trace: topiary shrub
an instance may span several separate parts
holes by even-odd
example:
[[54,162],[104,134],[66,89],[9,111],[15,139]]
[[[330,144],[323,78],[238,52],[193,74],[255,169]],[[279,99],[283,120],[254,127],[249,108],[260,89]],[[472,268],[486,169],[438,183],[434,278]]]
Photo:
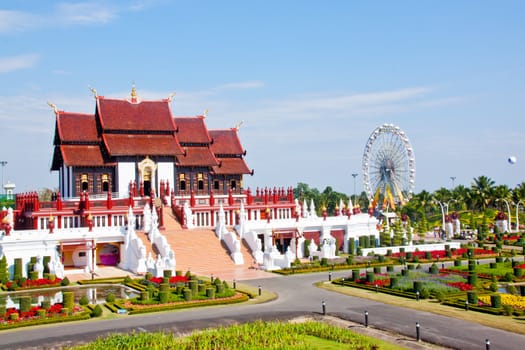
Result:
[[131,277],[129,275],[124,278],[124,283],[131,283],[133,281]]
[[510,272],[508,272],[504,275],[503,280],[507,282],[512,282],[514,278],[514,274]]
[[62,286],[67,286],[71,283],[70,282],[67,276],[65,276],[63,280],[62,278],[61,285]]
[[471,291],[467,291],[467,299],[469,304],[473,305],[477,305],[478,303],[478,295],[476,291],[474,290],[469,290]]
[[491,306],[494,308],[501,308],[501,295],[497,294],[492,294],[490,297],[491,302]]
[[439,269],[437,265],[438,264],[433,263],[430,267],[429,269],[429,273],[432,274],[437,274],[439,273]]
[[15,258],[14,261],[14,274],[13,279],[16,280],[20,280],[22,277],[22,272],[23,268],[22,263],[22,258]]
[[115,296],[113,293],[109,293],[106,297],[105,301],[109,303],[111,303],[115,302],[116,297]]
[[209,288],[206,288],[206,297],[210,299],[216,298],[215,297],[215,288],[211,287],[207,287]]
[[98,304],[93,308],[93,310],[90,315],[92,317],[100,317],[102,315],[103,311],[102,307]]
[[163,304],[168,302],[168,291],[159,291],[159,295],[158,293],[159,298],[159,302]]
[[426,288],[423,287],[420,292],[420,298],[424,299],[428,299],[430,296],[430,290]]
[[147,272],[145,275],[144,279],[148,281],[153,277],[153,274],[151,272]]
[[89,304],[89,300],[87,296],[85,295],[83,295],[79,300],[79,304],[83,306],[87,305]]
[[63,306],[64,308],[68,308],[69,310],[73,310],[74,304],[74,294],[73,292],[63,291],[62,294]]
[[191,301],[192,299],[192,290],[188,288],[185,288],[183,291],[184,300],[187,301]]
[[29,296],[20,296],[19,301],[19,308],[20,312],[27,312],[30,310],[31,306],[31,297]]

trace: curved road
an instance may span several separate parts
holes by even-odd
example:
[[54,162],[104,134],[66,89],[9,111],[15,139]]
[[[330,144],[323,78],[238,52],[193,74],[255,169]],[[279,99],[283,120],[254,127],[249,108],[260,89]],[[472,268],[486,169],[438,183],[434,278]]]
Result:
[[[327,273],[297,275],[285,277],[281,276],[258,280],[242,281],[255,287],[260,286],[265,290],[276,292],[279,298],[268,303],[256,304],[246,303],[234,306],[201,308],[123,317],[116,319],[94,320],[4,331],[0,332],[0,349],[21,349],[50,347],[87,341],[108,333],[135,331],[139,332],[161,330],[167,330],[179,334],[196,329],[220,325],[226,325],[258,319],[268,320],[275,319],[287,319],[302,315],[318,314],[322,312],[322,301],[326,301],[326,313],[359,323],[364,323],[364,310],[369,311],[369,326],[389,330],[412,338],[416,337],[415,324],[419,321],[422,340],[428,342],[458,349],[486,349],[485,339],[490,339],[491,349],[522,349],[525,345],[525,336],[457,319],[384,304],[378,302],[340,294],[317,288],[312,283],[327,279]],[[348,271],[332,273],[333,278],[348,276]]]

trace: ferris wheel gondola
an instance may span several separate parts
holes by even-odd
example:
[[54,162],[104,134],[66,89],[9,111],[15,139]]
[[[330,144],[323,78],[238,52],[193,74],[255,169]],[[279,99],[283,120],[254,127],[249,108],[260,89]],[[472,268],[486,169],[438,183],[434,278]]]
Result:
[[362,167],[363,169],[363,178],[365,191],[372,206],[377,209],[386,210],[389,208],[395,210],[397,206],[402,206],[410,199],[413,193],[415,182],[415,159],[413,149],[407,136],[399,127],[392,124],[383,124],[375,129],[371,134],[367,142],[364,150]]

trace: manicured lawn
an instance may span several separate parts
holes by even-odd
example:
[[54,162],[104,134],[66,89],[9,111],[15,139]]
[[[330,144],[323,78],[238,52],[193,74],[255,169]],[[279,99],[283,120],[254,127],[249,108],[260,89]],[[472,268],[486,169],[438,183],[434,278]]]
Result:
[[187,337],[177,337],[171,334],[159,332],[153,333],[135,333],[127,335],[118,334],[99,339],[91,343],[69,349],[84,349],[88,350],[109,349],[142,349],[146,348],[165,349],[277,349],[371,349],[384,349],[391,350],[404,349],[403,347],[370,337],[352,332],[346,329],[320,322],[310,321],[299,323],[267,322],[256,321],[248,323],[200,331],[196,331]]

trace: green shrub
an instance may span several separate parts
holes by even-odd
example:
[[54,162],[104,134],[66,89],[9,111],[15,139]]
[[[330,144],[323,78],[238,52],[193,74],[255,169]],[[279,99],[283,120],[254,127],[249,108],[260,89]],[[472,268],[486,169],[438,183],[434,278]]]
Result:
[[491,306],[494,308],[501,308],[501,295],[497,294],[492,294],[490,297],[491,302]]
[[159,295],[158,293],[159,298],[159,302],[163,304],[168,302],[168,296],[169,292],[167,291],[159,291]]
[[101,316],[103,312],[102,308],[98,303],[93,309],[93,311],[91,313],[91,317],[99,317]]
[[184,300],[187,301],[191,301],[192,299],[192,290],[188,288],[185,288],[183,291]]
[[429,269],[429,273],[433,274],[437,274],[439,273],[439,269],[437,265],[438,264],[433,263],[430,267]]
[[498,284],[496,282],[492,282],[490,285],[489,289],[493,292],[497,292],[498,290]]
[[46,310],[50,308],[51,306],[50,300],[46,299],[48,300],[43,300],[41,303],[41,307]]
[[61,286],[67,286],[71,283],[70,282],[67,276],[66,276],[62,279],[61,284]]
[[467,299],[469,303],[469,304],[473,305],[477,305],[478,303],[478,295],[476,291],[474,290],[469,290],[471,291],[467,291]]
[[87,305],[89,304],[89,300],[87,296],[85,295],[83,295],[79,300],[79,304],[83,306]]
[[73,310],[74,304],[74,294],[73,292],[63,291],[62,294],[63,306],[64,308],[68,308],[69,310]]
[[430,290],[426,288],[422,288],[420,292],[420,298],[424,299],[428,299],[430,296]]
[[215,288],[209,287],[207,288],[206,289],[206,297],[210,299],[216,298],[215,297]]
[[375,280],[375,276],[374,272],[370,271],[367,271],[366,274],[366,279],[367,283],[373,284]]
[[14,261],[14,275],[13,279],[18,280],[20,280],[22,277],[23,266],[22,263],[22,258],[15,258]]
[[113,293],[109,293],[106,297],[105,301],[109,303],[111,303],[115,302],[116,297],[115,296]]
[[17,313],[11,313],[10,316],[10,320],[13,320],[14,321],[19,319],[19,314]]
[[29,296],[20,296],[19,301],[19,308],[20,312],[27,312],[30,310],[31,306],[31,297]]
[[352,265],[353,263],[353,255],[348,255],[346,259],[346,264],[348,265]]
[[514,278],[514,274],[510,272],[508,272],[504,275],[503,280],[507,282],[512,282]]
[[39,318],[43,318],[46,317],[46,310],[42,309],[38,309],[37,311],[37,315]]
[[321,260],[321,266],[326,267],[324,266],[328,266],[328,258],[323,257]]
[[129,275],[125,277],[124,282],[125,283],[127,284],[132,282],[133,281],[131,277]]
[[141,291],[140,294],[140,300],[145,301],[150,299],[149,291],[145,290],[146,291]]
[[150,272],[147,272],[145,275],[145,280],[149,281],[153,276],[154,275]]

